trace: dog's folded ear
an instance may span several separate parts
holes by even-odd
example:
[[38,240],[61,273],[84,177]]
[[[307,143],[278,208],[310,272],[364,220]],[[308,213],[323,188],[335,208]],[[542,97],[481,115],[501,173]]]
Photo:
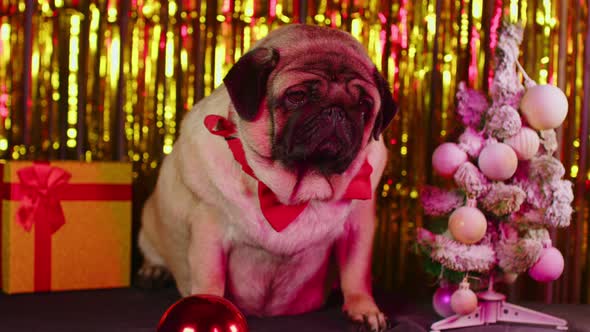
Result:
[[398,109],[398,107],[394,100],[388,83],[375,67],[373,74],[374,79],[381,97],[381,105],[376,118],[372,134],[374,139],[378,140],[380,135],[387,127],[392,120],[396,113]]
[[259,105],[266,93],[267,82],[269,75],[276,66],[279,60],[279,52],[273,48],[261,47],[252,50],[243,55],[233,66],[223,80],[235,109],[241,118],[248,121],[254,120],[258,113]]

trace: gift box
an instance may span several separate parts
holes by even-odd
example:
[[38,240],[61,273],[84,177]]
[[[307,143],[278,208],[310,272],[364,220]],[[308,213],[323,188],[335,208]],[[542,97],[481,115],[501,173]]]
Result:
[[0,170],[3,180],[0,190],[2,197],[0,239],[0,275],[2,279],[2,290],[8,294],[16,293],[123,287],[130,284],[132,191],[131,187],[132,173],[131,163],[103,162],[88,163],[72,161],[32,162],[10,161],[0,164]]

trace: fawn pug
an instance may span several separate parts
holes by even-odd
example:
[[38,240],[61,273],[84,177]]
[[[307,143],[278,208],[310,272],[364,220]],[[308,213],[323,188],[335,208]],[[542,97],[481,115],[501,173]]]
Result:
[[372,298],[370,270],[375,220],[375,191],[385,166],[387,155],[381,134],[398,110],[388,86],[360,44],[350,35],[341,31],[305,25],[291,25],[273,31],[238,60],[224,79],[224,83],[185,116],[173,151],[163,160],[155,190],[144,206],[139,241],[145,262],[139,273],[148,279],[164,268],[171,273],[181,294],[185,296],[203,293],[227,297],[247,314],[264,316],[298,314],[322,307],[331,285],[328,271],[332,265],[337,267],[346,313],[354,320],[367,323],[372,329],[385,329],[385,318]]

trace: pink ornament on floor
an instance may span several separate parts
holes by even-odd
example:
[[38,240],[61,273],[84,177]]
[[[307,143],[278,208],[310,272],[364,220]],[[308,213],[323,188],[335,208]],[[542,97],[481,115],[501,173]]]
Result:
[[465,244],[472,244],[480,241],[485,235],[487,228],[487,222],[483,213],[475,207],[464,206],[455,210],[451,215],[449,219],[448,227],[454,239]]
[[450,284],[447,282],[441,282],[440,286],[435,292],[433,296],[432,303],[434,309],[437,314],[442,317],[448,317],[454,314],[454,312],[450,304],[453,293],[457,290],[457,286]]
[[518,159],[516,153],[509,145],[502,143],[492,143],[483,148],[479,156],[478,163],[479,168],[485,176],[492,180],[504,181],[513,176],[516,171],[518,164]]
[[526,127],[522,127],[519,132],[515,135],[505,140],[503,142],[513,148],[519,160],[528,160],[532,158],[538,152],[540,144],[540,139],[536,131],[530,128]]
[[535,280],[539,282],[550,282],[558,279],[561,275],[564,269],[564,259],[562,255],[559,250],[553,247],[544,248],[541,253],[538,261],[530,268],[528,272],[530,277]]
[[432,156],[432,164],[434,169],[436,173],[444,177],[452,177],[453,175],[460,165],[467,161],[468,157],[466,152],[461,149],[457,144],[448,142],[440,145],[436,148]]
[[553,129],[559,127],[566,118],[568,110],[568,100],[562,90],[555,86],[551,85],[536,85],[528,88],[521,100],[520,107],[522,113],[531,127],[540,130]]
[[246,319],[240,311],[228,300],[221,297],[210,295],[194,295],[181,299],[168,308],[160,320],[156,332],[195,332],[206,331],[229,332],[247,332],[248,330]]
[[451,307],[455,313],[462,315],[466,315],[471,313],[477,309],[478,302],[476,294],[469,288],[469,283],[465,280],[463,280],[460,285],[458,290],[454,292],[451,298]]

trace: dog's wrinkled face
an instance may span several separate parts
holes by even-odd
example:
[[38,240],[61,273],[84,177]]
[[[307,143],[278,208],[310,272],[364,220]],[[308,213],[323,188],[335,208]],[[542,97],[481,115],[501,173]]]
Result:
[[230,71],[224,80],[233,104],[241,120],[249,123],[244,126],[247,144],[259,155],[281,163],[287,168],[299,174],[309,171],[316,171],[325,176],[342,173],[349,167],[360,151],[372,138],[377,139],[393,117],[396,108],[387,84],[370,61],[360,44],[347,34],[336,30],[302,25],[295,25],[275,31],[239,60]]
[[275,78],[276,84],[268,100],[268,108],[274,112],[274,118],[278,125],[272,156],[290,168],[313,168],[326,175],[345,171],[354,159],[360,149],[365,128],[369,126],[374,114],[374,97],[368,91],[374,88],[370,77],[366,79],[366,73],[359,72],[352,61],[341,54],[334,52],[322,54],[321,60],[315,55],[303,56],[285,67]]

